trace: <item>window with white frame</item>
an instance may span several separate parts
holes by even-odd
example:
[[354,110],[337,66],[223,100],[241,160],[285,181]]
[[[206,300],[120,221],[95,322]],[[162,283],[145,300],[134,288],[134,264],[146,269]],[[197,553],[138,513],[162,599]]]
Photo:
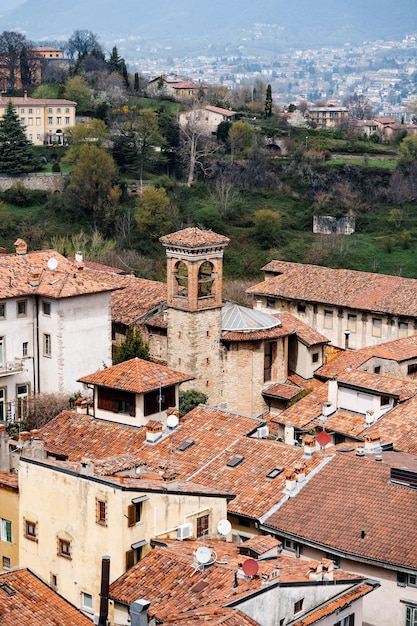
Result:
[[43,337],[43,352],[44,356],[51,357],[52,355],[51,335],[44,332]]
[[28,342],[23,342],[22,345],[22,355],[23,357],[27,357],[28,355]]
[[417,606],[406,606],[406,617],[405,626],[417,626]]
[[88,593],[82,592],[81,597],[81,604],[83,609],[90,611],[92,611],[93,607],[93,600],[92,595]]
[[42,311],[43,315],[48,316],[52,315],[51,314],[51,303],[47,301],[42,301]]
[[347,329],[352,333],[356,333],[357,329],[357,315],[353,314],[348,314],[347,317]]
[[4,541],[8,543],[12,543],[12,522],[8,520],[1,518],[0,519],[0,537],[2,541]]
[[343,618],[334,624],[334,626],[354,626],[355,624],[355,614],[351,614]]
[[53,123],[53,118],[52,116],[48,116],[47,121],[48,125],[52,125]]
[[2,336],[0,336],[0,367],[4,367],[5,363],[4,344],[4,337]]
[[6,417],[6,388],[0,388],[0,420],[4,421]]

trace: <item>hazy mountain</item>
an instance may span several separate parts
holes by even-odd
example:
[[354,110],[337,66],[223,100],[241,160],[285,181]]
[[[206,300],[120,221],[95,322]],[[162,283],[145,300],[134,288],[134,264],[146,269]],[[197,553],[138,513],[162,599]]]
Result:
[[417,4],[415,0],[397,0],[395,5],[387,0],[321,0],[315,4],[305,0],[227,0],[214,0],[198,3],[194,0],[156,0],[152,2],[141,0],[87,0],[73,0],[68,3],[51,4],[49,0],[28,0],[15,6],[19,0],[6,0],[10,10],[4,15],[5,0],[0,0],[0,9],[3,14],[2,29],[23,31],[30,40],[67,38],[77,29],[93,30],[103,42],[116,42],[118,38],[141,38],[141,46],[172,46],[177,53],[187,49],[196,54],[204,53],[208,46],[220,47],[242,45],[247,48],[283,51],[287,47],[311,47],[360,43],[366,40],[403,38],[405,34],[417,31]]

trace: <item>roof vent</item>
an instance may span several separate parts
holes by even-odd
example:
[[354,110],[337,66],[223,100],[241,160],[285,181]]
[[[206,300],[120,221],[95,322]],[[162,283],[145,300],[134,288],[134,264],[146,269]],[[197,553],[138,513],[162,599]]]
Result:
[[357,448],[356,453],[357,456],[365,456],[365,451],[364,447],[361,446]]
[[395,484],[416,490],[417,490],[417,472],[413,471],[403,468],[391,467],[390,472],[390,483]]

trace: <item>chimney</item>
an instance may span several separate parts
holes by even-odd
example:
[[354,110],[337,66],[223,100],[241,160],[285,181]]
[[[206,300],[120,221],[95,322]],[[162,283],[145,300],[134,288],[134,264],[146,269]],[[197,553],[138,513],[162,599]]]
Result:
[[323,578],[323,580],[329,581],[333,581],[334,569],[334,561],[330,559],[323,558],[321,562],[322,566]]
[[27,244],[23,239],[19,238],[14,242],[15,250],[16,254],[19,255],[26,255],[27,253]]
[[78,263],[82,263],[83,261],[83,255],[81,251],[77,251],[75,254],[75,262]]
[[6,424],[0,424],[0,472],[4,473],[8,473],[10,470],[9,443],[9,435],[6,428]]
[[378,432],[374,432],[366,435],[364,436],[365,443],[364,447],[366,452],[374,452],[378,450],[379,451],[381,447],[380,436]]
[[40,278],[40,272],[38,271],[33,271],[30,276],[29,283],[32,288],[36,288],[39,286]]
[[289,422],[285,424],[284,431],[284,441],[285,443],[290,445],[294,445],[294,428],[292,423],[290,422]]
[[350,332],[349,330],[345,330],[344,332],[345,336],[345,350],[348,350],[349,348],[349,340]]
[[297,481],[297,476],[295,471],[292,467],[284,472],[284,476],[286,483],[286,487],[285,487],[287,491],[291,491],[295,489]]
[[130,610],[130,620],[131,626],[148,626],[148,616],[147,611],[150,605],[150,602],[144,599],[140,599],[131,603],[129,608]]
[[5,247],[1,246],[0,249],[0,255],[3,254],[7,254],[7,249]]
[[146,426],[146,443],[156,443],[162,436],[163,425],[160,421],[154,420],[149,420]]
[[24,92],[24,99],[27,100],[28,98],[28,94],[26,90]]
[[338,387],[337,378],[334,378],[328,381],[328,406],[325,412],[330,411],[326,414],[328,415],[333,412],[337,409],[337,403]]
[[305,480],[306,474],[306,465],[304,461],[300,461],[295,464],[294,469],[296,476],[297,483],[298,482],[302,482]]
[[305,435],[303,439],[304,452],[304,456],[306,457],[311,458],[316,450],[316,438],[312,435]]
[[101,580],[100,601],[100,610],[99,615],[98,626],[107,626],[108,609],[109,593],[110,556],[103,556],[102,559]]
[[30,443],[29,454],[26,454],[26,456],[30,456],[30,458],[37,459],[46,459],[46,454],[44,442],[39,435],[40,431],[38,429],[30,430],[30,438],[31,436]]
[[94,474],[94,462],[90,459],[85,457],[81,459],[80,466],[80,474],[84,476],[93,476]]
[[253,307],[257,310],[262,310],[262,300],[258,299],[255,303],[255,307]]
[[319,561],[313,560],[309,562],[309,569],[308,574],[309,580],[314,581],[321,581],[323,578],[322,567],[322,563],[319,562]]

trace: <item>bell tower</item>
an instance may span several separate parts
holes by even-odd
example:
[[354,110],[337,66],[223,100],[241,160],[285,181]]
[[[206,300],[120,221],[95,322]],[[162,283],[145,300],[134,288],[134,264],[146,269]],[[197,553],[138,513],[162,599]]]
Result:
[[167,263],[167,338],[168,342],[167,359],[167,366],[192,374],[196,379],[187,385],[207,394],[209,403],[216,404],[221,403],[222,377],[220,342],[222,330],[222,286],[223,252],[230,239],[222,235],[207,230],[192,227],[161,237],[160,241],[166,249]]

